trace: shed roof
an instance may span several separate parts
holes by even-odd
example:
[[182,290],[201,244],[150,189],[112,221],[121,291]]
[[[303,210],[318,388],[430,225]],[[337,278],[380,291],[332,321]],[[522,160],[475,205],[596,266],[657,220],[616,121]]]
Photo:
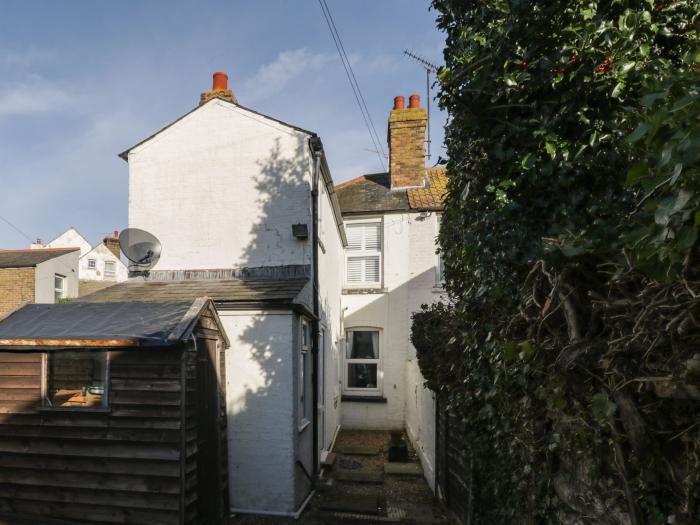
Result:
[[158,302],[132,301],[116,303],[84,303],[74,302],[62,304],[30,304],[19,309],[0,322],[0,349],[17,349],[35,347],[106,347],[169,346],[187,339],[200,315],[212,302],[207,298],[199,298],[193,301],[176,301]]
[[296,279],[292,280],[261,280],[257,281],[241,280],[190,280],[168,281],[142,281],[136,280],[123,282],[80,298],[80,302],[163,301],[182,301],[204,296],[209,297],[218,304],[227,303],[261,304],[270,303],[292,303],[307,283],[308,279]]
[[0,250],[0,268],[15,268],[34,267],[41,263],[45,262],[49,260],[73,252],[81,250],[74,246],[70,248],[50,248],[14,250]]

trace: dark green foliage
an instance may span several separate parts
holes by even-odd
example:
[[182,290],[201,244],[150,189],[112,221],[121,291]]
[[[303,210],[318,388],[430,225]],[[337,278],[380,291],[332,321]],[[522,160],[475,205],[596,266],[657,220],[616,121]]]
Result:
[[523,523],[700,524],[700,380],[691,363],[700,350],[700,266],[697,237],[700,217],[700,0],[666,2],[504,1],[479,2],[435,0],[439,27],[446,32],[445,67],[439,72],[441,106],[451,113],[446,132],[450,180],[440,236],[451,306],[437,305],[414,316],[413,339],[427,383],[447,398],[452,409],[470,422],[463,445],[474,458],[474,524]]

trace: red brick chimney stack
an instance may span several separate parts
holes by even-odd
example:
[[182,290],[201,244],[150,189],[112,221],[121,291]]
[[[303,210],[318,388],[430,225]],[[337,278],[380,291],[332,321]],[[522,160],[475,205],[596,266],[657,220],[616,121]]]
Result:
[[120,251],[119,234],[118,230],[114,230],[113,236],[106,236],[103,240],[103,242],[110,251],[120,260]]
[[405,98],[401,96],[394,97],[394,106],[389,118],[388,135],[391,190],[399,190],[424,186],[426,173],[425,166],[425,136],[428,118],[427,113],[420,105],[420,96],[414,94],[409,97],[409,107],[405,108]]
[[228,75],[224,72],[215,72],[213,75],[212,89],[201,94],[199,105],[201,105],[207,102],[213,98],[218,98],[237,104],[237,100],[231,89],[228,86]]

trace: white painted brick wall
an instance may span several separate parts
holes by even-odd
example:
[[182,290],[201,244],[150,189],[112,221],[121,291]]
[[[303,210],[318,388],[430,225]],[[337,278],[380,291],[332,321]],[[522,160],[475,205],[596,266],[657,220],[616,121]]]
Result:
[[295,452],[293,448],[295,425],[294,414],[292,342],[293,316],[289,313],[274,314],[221,311],[220,315],[231,345],[226,354],[230,498],[232,512],[238,509],[265,511],[290,512],[295,511],[294,470]]

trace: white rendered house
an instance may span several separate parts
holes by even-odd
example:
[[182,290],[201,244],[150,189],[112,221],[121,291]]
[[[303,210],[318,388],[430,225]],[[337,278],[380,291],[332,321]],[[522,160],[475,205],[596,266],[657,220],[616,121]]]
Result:
[[443,167],[425,168],[424,146],[427,114],[420,106],[419,96],[412,95],[408,109],[404,107],[404,97],[397,97],[389,119],[388,137],[390,154],[390,172],[364,175],[339,185],[337,189],[348,240],[344,262],[343,301],[346,348],[342,370],[342,428],[363,429],[405,429],[419,454],[428,483],[434,488],[435,447],[435,401],[433,393],[423,386],[424,381],[418,368],[415,350],[410,341],[411,314],[420,310],[421,304],[429,304],[444,298],[440,261],[436,251],[436,239],[447,179]]
[[163,243],[160,260],[147,277],[137,277],[91,296],[92,300],[124,298],[145,300],[163,293],[169,297],[202,294],[213,298],[231,346],[226,355],[226,402],[228,437],[230,511],[296,515],[311,496],[311,481],[325,453],[329,450],[340,425],[339,349],[343,339],[341,295],[345,235],[335,191],[319,137],[312,133],[241,106],[228,88],[226,74],[215,73],[213,90],[202,94],[199,106],[120,155],[129,165],[129,226],[149,231]]
[[[126,265],[121,261],[119,249],[118,232],[111,236],[106,236],[103,241],[93,246],[87,240],[76,228],[71,227],[45,245],[49,248],[59,248],[76,247],[80,249],[79,270],[79,277],[81,284],[81,295],[84,295],[85,289],[95,291],[93,283],[98,282],[108,284],[125,281],[128,277],[128,271]],[[37,241],[31,248],[41,248],[41,244]]]

